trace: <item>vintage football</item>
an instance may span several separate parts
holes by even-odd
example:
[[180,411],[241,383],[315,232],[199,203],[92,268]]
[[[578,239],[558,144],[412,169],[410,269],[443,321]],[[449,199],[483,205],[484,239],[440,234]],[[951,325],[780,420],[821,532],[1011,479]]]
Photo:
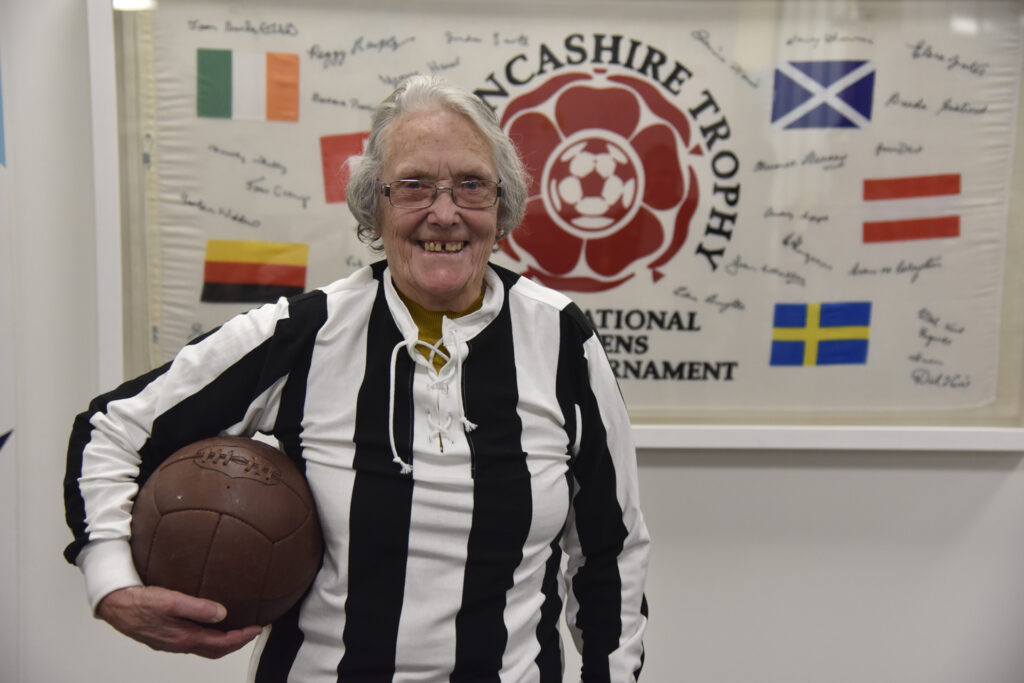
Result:
[[198,441],[178,450],[159,466],[141,487],[132,511],[131,544],[134,562],[143,582],[218,601],[227,608],[227,618],[217,626],[228,629],[256,624],[266,625],[290,609],[304,594],[318,570],[322,559],[322,537],[314,501],[304,476],[284,453],[265,443],[248,438],[221,436]]

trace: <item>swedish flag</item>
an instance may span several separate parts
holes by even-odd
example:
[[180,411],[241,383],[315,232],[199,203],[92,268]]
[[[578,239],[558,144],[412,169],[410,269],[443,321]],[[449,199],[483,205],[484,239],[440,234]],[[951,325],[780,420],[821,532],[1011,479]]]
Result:
[[775,304],[770,365],[788,366],[805,365],[864,364],[867,360],[871,306],[871,302],[795,303]]

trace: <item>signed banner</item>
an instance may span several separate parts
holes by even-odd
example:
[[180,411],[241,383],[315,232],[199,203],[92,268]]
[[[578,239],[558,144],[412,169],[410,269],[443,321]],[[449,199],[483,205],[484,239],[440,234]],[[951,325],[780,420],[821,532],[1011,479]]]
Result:
[[671,421],[715,411],[812,415],[967,410],[993,404],[999,391],[1003,296],[1005,258],[1021,63],[1021,6],[1017,1],[808,3],[757,1],[531,5],[526,9],[486,3],[456,12],[443,2],[421,2],[402,11],[385,2],[287,8],[260,4],[167,2],[152,15],[152,50],[155,79],[154,162],[158,191],[152,198],[154,333],[160,361],[227,317],[279,294],[318,287],[378,258],[357,241],[345,201],[346,159],[363,151],[372,107],[409,73],[438,73],[480,95],[518,145],[532,177],[527,217],[497,251],[493,261],[571,295],[595,325],[636,420]]

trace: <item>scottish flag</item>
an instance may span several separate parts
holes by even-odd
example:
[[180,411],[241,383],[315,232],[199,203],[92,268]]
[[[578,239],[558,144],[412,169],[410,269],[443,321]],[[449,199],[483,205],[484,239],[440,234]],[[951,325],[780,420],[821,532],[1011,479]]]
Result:
[[875,72],[873,64],[863,60],[838,60],[834,61],[798,61],[781,64],[775,72],[772,122],[785,129],[820,128],[860,128],[867,125],[871,118]]

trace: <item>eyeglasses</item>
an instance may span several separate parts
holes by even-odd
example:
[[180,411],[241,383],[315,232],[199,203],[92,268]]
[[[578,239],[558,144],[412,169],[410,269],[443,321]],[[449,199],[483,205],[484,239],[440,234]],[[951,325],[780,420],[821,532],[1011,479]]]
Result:
[[502,188],[499,182],[487,180],[473,179],[462,180],[449,187],[440,186],[433,182],[414,179],[403,179],[380,185],[381,193],[388,198],[392,206],[399,208],[419,209],[431,206],[440,192],[449,192],[455,205],[466,209],[483,209],[493,207],[502,195]]

